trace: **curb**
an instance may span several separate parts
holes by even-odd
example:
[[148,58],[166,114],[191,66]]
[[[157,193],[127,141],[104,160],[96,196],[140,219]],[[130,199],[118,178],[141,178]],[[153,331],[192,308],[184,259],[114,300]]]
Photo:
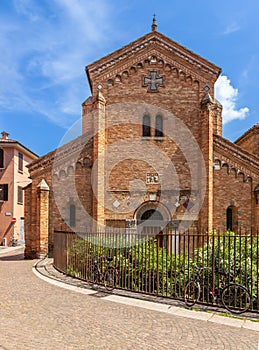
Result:
[[[105,294],[100,298],[105,301],[113,302],[125,305],[137,307],[154,311],[161,312],[174,316],[178,316],[215,323],[228,326],[247,329],[259,332],[259,322],[253,321],[244,317],[240,317],[221,315],[217,313],[213,312],[200,311],[192,310],[177,306],[151,301],[133,298],[128,296],[124,296],[113,294],[102,293]],[[94,295],[100,292],[89,288],[86,282],[78,280],[78,285],[72,285],[65,281],[60,281],[52,272],[51,275],[46,267],[51,264],[49,259],[44,259],[36,262],[33,267],[33,273],[44,281],[56,286],[75,292],[87,295]],[[59,272],[52,267],[52,271],[57,271],[57,275]]]

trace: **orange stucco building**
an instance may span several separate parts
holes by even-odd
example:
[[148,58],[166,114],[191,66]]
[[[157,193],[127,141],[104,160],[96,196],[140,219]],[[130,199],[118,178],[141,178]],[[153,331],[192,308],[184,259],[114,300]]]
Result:
[[20,143],[18,141],[9,139],[8,133],[2,131],[2,136],[0,139],[0,245],[10,245],[15,242],[20,243],[24,243],[24,199],[23,188],[30,183],[28,170],[26,166],[32,161],[37,159],[38,156]]

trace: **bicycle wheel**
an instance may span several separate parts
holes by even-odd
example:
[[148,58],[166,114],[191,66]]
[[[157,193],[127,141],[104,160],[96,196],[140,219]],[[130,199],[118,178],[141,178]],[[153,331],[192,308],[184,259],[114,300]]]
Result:
[[97,273],[93,270],[88,270],[86,274],[86,278],[87,282],[90,286],[92,286],[97,283]]
[[200,284],[197,282],[193,280],[191,280],[186,284],[184,292],[184,299],[186,306],[191,307],[199,300],[200,294]]
[[243,313],[248,310],[251,304],[251,296],[247,288],[239,284],[234,283],[225,287],[222,292],[222,296],[221,296],[224,307],[232,313],[239,314]]
[[105,272],[104,277],[104,285],[106,289],[110,291],[114,289],[115,287],[115,278],[116,278],[115,274],[115,270],[113,269],[109,269]]

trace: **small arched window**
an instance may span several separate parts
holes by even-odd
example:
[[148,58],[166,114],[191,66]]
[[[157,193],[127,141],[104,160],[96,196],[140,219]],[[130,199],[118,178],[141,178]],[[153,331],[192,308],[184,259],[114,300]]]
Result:
[[0,149],[0,168],[4,168],[4,150],[2,149]]
[[233,229],[233,215],[232,208],[230,207],[228,207],[226,212],[227,226],[227,230],[228,230],[232,231]]
[[163,120],[162,116],[158,115],[156,116],[155,131],[155,136],[158,137],[162,137],[163,135]]
[[233,206],[229,206],[226,211],[226,225],[227,230],[234,231],[236,231],[238,226],[237,209],[237,207]]
[[150,123],[150,116],[146,115],[144,115],[143,120],[142,131],[142,135],[145,136],[151,136]]
[[74,204],[71,204],[69,207],[69,223],[70,227],[75,227],[76,221],[76,208]]

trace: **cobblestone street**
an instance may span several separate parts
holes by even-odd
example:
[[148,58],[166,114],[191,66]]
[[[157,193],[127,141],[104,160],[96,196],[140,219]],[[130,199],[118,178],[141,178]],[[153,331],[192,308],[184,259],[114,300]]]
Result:
[[0,350],[22,350],[51,349],[55,350],[90,349],[117,349],[139,349],[207,349],[258,349],[259,332],[247,329],[235,327],[173,315],[129,305],[123,305],[104,298],[99,298],[95,295],[85,295],[47,283],[33,274],[32,269],[35,261],[23,260],[22,250],[16,250],[11,253],[0,255],[0,275],[1,297],[0,303],[1,309],[0,317],[1,327]]

